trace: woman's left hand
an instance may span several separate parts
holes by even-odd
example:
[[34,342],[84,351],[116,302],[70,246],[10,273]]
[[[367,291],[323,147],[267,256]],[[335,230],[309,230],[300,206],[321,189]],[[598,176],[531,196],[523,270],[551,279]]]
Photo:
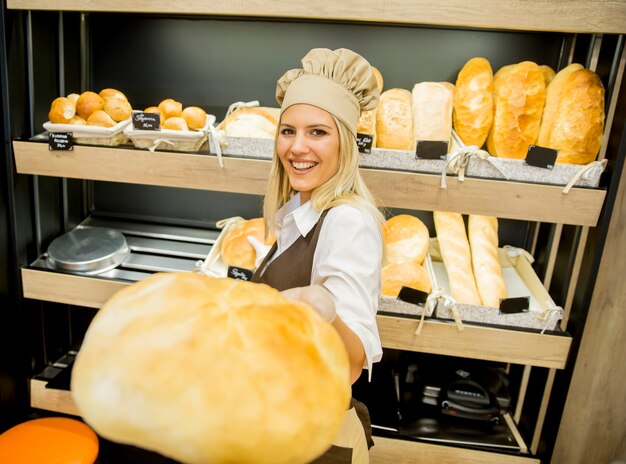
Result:
[[332,323],[336,317],[336,310],[334,300],[330,292],[320,285],[310,285],[303,287],[298,287],[282,291],[283,296],[290,300],[301,301],[309,305],[317,311],[327,322]]

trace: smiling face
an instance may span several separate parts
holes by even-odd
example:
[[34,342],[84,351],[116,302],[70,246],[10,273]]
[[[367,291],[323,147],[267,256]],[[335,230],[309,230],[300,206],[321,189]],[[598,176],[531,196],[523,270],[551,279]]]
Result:
[[338,172],[339,164],[339,133],[335,121],[329,113],[312,105],[304,104],[296,104],[286,109],[282,115],[277,137],[277,154],[288,177],[292,188],[300,193],[301,205],[310,200],[312,191],[323,184]]

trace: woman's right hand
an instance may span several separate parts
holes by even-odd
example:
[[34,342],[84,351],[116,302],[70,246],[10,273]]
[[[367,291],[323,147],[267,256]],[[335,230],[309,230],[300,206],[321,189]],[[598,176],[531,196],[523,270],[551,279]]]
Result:
[[307,304],[317,311],[328,323],[332,323],[336,317],[336,310],[334,300],[330,292],[320,285],[308,285],[310,286],[299,287],[288,289],[281,292],[288,299],[296,301],[301,301]]
[[263,261],[263,260],[272,247],[268,245],[266,245],[262,242],[252,235],[248,235],[246,238],[250,244],[255,250],[256,253],[255,258],[255,270],[259,267]]

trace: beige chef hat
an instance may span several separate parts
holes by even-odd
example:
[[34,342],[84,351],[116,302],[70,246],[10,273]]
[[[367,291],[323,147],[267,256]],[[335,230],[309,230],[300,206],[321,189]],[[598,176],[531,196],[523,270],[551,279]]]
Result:
[[361,111],[374,109],[378,105],[379,93],[376,78],[368,61],[358,54],[348,49],[340,49],[334,50],[318,48],[310,51],[302,60],[303,69],[293,69],[288,71],[278,80],[276,90],[276,98],[281,107],[281,114],[289,107],[295,104],[309,104],[328,111],[348,127],[352,133],[356,136],[356,129]]

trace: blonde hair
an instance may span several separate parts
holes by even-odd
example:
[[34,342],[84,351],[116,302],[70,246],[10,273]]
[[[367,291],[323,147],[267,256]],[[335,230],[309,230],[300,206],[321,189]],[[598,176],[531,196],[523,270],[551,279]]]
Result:
[[[384,216],[375,205],[375,201],[359,172],[359,153],[355,138],[351,131],[333,115],[331,115],[338,129],[339,143],[339,166],[337,172],[327,181],[312,192],[311,201],[314,208],[319,211],[343,204],[351,205],[372,214],[381,227],[384,222]],[[278,210],[296,193],[291,187],[288,176],[278,156],[275,143],[274,148],[272,166],[266,194],[264,201],[263,210],[266,227],[266,234],[271,229],[275,234],[279,229],[275,217]]]

